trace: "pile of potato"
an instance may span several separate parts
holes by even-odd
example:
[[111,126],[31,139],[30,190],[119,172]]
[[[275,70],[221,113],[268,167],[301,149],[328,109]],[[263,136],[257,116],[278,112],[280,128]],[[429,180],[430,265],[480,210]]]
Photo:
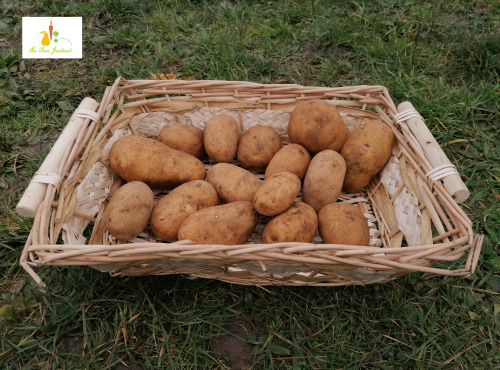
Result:
[[[288,130],[290,144],[284,146],[280,136],[271,126],[257,125],[240,134],[237,123],[230,115],[220,114],[207,121],[204,130],[180,124],[172,124],[164,127],[156,140],[132,134],[117,140],[110,149],[109,166],[127,182],[113,194],[106,208],[104,220],[107,229],[118,241],[125,242],[138,236],[148,225],[156,239],[163,241],[190,240],[197,244],[234,245],[247,243],[261,215],[271,217],[263,229],[263,243],[292,242],[311,243],[318,229],[324,243],[356,245],[368,245],[370,239],[368,221],[357,206],[336,201],[342,190],[352,193],[360,192],[381,169],[390,158],[394,137],[390,128],[380,120],[369,121],[350,132],[335,107],[322,100],[316,99],[299,103],[290,115]],[[169,189],[168,193],[155,202],[152,189]],[[201,159],[207,156],[214,162],[207,170]],[[256,172],[265,173],[262,181]],[[302,191],[302,201],[295,200]],[[237,159],[239,166],[229,163]]]

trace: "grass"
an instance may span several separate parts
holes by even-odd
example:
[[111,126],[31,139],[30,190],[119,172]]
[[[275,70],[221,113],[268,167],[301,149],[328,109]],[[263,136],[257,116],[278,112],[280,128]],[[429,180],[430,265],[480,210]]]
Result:
[[[499,368],[500,256],[500,218],[499,113],[500,5],[491,0],[425,2],[401,0],[361,1],[180,1],[88,0],[80,2],[24,1],[1,5],[0,74],[0,310],[0,368],[90,368],[117,369],[216,367],[289,368]],[[472,194],[463,206],[474,224],[474,231],[487,236],[475,275],[464,278],[437,277],[414,273],[380,285],[332,288],[272,287],[265,289],[205,280],[189,280],[182,276],[114,278],[87,267],[38,269],[48,288],[43,291],[32,282],[17,263],[32,221],[16,215],[13,210],[28,182],[79,102],[87,95],[99,100],[105,87],[117,77],[149,78],[152,73],[175,73],[179,78],[187,77],[328,86],[379,84],[387,86],[396,103],[410,99],[463,177]],[[84,57],[80,60],[21,60],[21,16],[83,16]],[[86,27],[94,16],[96,28]]]

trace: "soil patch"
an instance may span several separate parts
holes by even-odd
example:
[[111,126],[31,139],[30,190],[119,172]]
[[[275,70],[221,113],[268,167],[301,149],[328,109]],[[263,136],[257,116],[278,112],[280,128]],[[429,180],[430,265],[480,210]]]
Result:
[[84,346],[84,342],[83,337],[77,336],[67,336],[63,338],[62,338],[61,342],[58,348],[58,353],[60,354],[67,353],[71,353],[77,355],[82,355],[83,350]]
[[231,323],[225,326],[226,330],[233,334],[224,334],[214,339],[212,345],[212,352],[217,356],[224,359],[227,365],[232,369],[247,369],[251,367],[254,361],[254,357],[251,353],[252,349],[252,345],[235,337],[236,336],[246,340],[252,333],[252,329],[251,324],[246,317],[240,317],[234,319]]

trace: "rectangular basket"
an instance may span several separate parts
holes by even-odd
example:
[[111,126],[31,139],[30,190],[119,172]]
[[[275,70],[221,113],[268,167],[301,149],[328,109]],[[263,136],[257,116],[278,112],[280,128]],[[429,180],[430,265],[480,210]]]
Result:
[[[119,78],[113,85],[106,88],[100,105],[88,97],[74,113],[46,160],[52,164],[52,169],[46,170],[43,165],[36,174],[18,206],[19,214],[29,215],[20,204],[35,197],[29,187],[38,187],[40,207],[35,200],[31,210],[35,212],[32,229],[19,262],[39,284],[44,285],[32,267],[51,265],[86,265],[115,276],[125,275],[182,274],[192,278],[210,278],[232,283],[254,285],[301,285],[324,286],[382,283],[408,273],[417,271],[450,276],[465,276],[474,272],[479,256],[483,235],[473,235],[471,222],[458,204],[468,193],[457,172],[449,163],[415,109],[408,102],[396,107],[384,86],[308,87],[292,84],[262,84],[236,81],[130,80]],[[230,246],[196,245],[188,241],[158,242],[148,230],[128,243],[120,244],[103,228],[102,217],[110,196],[123,182],[109,167],[107,158],[111,145],[120,137],[131,134],[156,137],[163,126],[175,122],[203,128],[206,121],[217,114],[225,113],[234,117],[243,131],[254,125],[271,125],[281,136],[284,144],[288,144],[287,129],[289,115],[297,103],[306,99],[322,99],[337,107],[350,131],[371,119],[380,119],[392,129],[396,138],[391,158],[379,175],[359,194],[341,194],[339,201],[357,204],[365,215],[370,227],[370,246],[359,246],[324,244],[318,234],[312,243],[289,243],[263,244],[261,236],[266,217],[262,219],[247,244]],[[155,189],[157,198],[166,193]],[[207,168],[213,163],[208,159],[204,162]],[[70,135],[66,132],[70,125],[74,128]],[[444,161],[444,165],[435,166],[437,160]]]

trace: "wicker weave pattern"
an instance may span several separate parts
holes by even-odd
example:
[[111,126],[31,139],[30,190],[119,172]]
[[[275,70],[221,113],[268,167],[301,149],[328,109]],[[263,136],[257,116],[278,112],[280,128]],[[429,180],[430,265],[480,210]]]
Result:
[[[394,118],[398,112],[386,89],[381,86],[358,86],[338,88],[306,87],[295,85],[262,85],[253,83],[229,81],[152,81],[146,80],[128,81],[120,78],[112,87],[107,88],[99,109],[100,126],[90,135],[79,162],[73,163],[73,168],[63,185],[56,203],[55,190],[46,196],[48,207],[38,213],[56,215],[40,221],[35,219],[34,228],[26,245],[21,262],[31,275],[41,283],[29,265],[86,265],[117,275],[184,274],[194,278],[211,278],[239,284],[317,285],[322,286],[381,283],[413,271],[457,276],[470,274],[475,268],[483,237],[473,235],[470,220],[445,191],[440,181],[429,182],[424,175],[430,170],[422,150],[412,151],[416,141],[407,130],[399,131]],[[371,119],[380,119],[391,127],[397,140],[392,157],[381,173],[362,194],[342,194],[341,201],[357,204],[363,211],[371,228],[370,246],[324,245],[318,235],[311,244],[295,243],[261,244],[262,223],[246,245],[232,246],[194,245],[188,241],[166,243],[155,240],[148,231],[126,244],[118,244],[104,229],[101,220],[109,195],[122,184],[106,165],[110,147],[118,138],[132,133],[152,137],[156,136],[164,125],[176,122],[203,128],[205,122],[216,114],[223,113],[232,115],[240,125],[241,132],[256,124],[272,125],[287,143],[287,126],[289,114],[300,100],[321,98],[336,106],[351,130]],[[436,261],[455,261],[468,252],[464,267],[454,270],[431,267]],[[91,244],[84,245],[83,231],[93,221]],[[47,240],[56,240],[62,227],[65,244],[57,245]],[[62,216],[57,217],[58,208]]]
[[408,246],[418,245],[421,243],[422,223],[421,219],[422,215],[419,206],[418,200],[413,193],[409,191],[402,179],[397,155],[392,155],[389,161],[380,174],[381,180],[386,189],[394,207],[394,211],[398,216],[398,226],[405,238]]

